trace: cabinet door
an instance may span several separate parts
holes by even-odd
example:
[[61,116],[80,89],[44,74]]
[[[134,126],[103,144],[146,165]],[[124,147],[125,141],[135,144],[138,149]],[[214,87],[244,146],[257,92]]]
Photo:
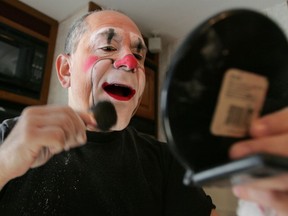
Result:
[[155,88],[155,71],[154,71],[149,67],[146,66],[145,69],[146,79],[146,83],[144,91],[140,105],[136,113],[136,117],[137,116],[153,120],[155,119],[155,93],[156,95]]

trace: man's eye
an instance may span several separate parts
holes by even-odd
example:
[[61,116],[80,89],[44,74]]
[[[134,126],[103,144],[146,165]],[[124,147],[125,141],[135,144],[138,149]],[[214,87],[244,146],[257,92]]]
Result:
[[135,53],[133,54],[136,59],[138,60],[142,60],[143,58],[144,57],[139,54]]
[[100,48],[104,51],[110,52],[111,51],[116,51],[117,49],[111,46],[107,46]]

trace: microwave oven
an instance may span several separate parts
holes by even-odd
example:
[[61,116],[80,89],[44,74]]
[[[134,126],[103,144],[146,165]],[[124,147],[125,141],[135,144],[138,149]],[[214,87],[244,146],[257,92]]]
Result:
[[27,34],[16,29],[3,23],[0,23],[0,90],[3,91],[34,99],[39,99],[41,95],[41,92],[45,70],[45,66],[48,47],[47,43]]

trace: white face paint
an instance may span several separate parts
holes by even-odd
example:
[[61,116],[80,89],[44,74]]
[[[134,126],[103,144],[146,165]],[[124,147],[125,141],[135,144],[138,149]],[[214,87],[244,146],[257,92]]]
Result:
[[147,50],[147,49],[143,40],[140,36],[134,33],[130,32],[125,32],[123,29],[110,27],[104,27],[93,33],[91,35],[89,40],[91,49],[99,58],[105,57],[109,57],[115,60],[121,59],[123,56],[123,52],[127,51],[125,46],[123,45],[129,37],[129,49],[130,53],[134,55],[138,62],[138,67],[144,68],[144,62]]
[[[79,86],[78,90],[73,94],[78,94],[78,100],[84,100],[84,98],[89,98],[89,106],[95,105],[99,101],[107,100],[113,103],[116,109],[118,117],[117,125],[111,129],[120,130],[128,125],[133,114],[139,103],[144,90],[146,81],[145,79],[144,62],[147,49],[141,36],[117,27],[107,26],[97,29],[80,42],[81,44],[73,55],[74,61],[77,61],[78,70],[74,68],[77,72],[82,71],[82,74],[78,73],[78,79],[75,83]],[[78,84],[80,80],[83,80],[82,85]],[[75,90],[78,86],[74,86]],[[82,91],[81,95],[78,93]],[[82,94],[84,97],[80,98]],[[82,66],[80,66],[80,60]],[[85,87],[83,92],[83,86]]]

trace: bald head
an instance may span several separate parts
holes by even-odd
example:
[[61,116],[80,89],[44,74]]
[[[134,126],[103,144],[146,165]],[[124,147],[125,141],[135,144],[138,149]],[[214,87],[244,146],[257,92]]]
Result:
[[94,31],[100,28],[105,26],[110,25],[121,28],[125,27],[125,30],[132,32],[142,37],[139,29],[135,23],[127,16],[119,12],[111,10],[104,10],[102,11],[96,11],[90,12],[84,15],[74,22],[70,29],[66,38],[64,51],[66,54],[70,54],[74,53],[82,36],[88,31]]
[[122,13],[115,11],[109,10],[105,10],[103,11],[99,11],[95,13],[90,14],[86,19],[87,23],[89,23],[89,25],[92,31],[96,29],[102,28],[104,26],[112,25],[116,27],[122,28],[124,27],[128,30],[137,34],[141,35],[141,33],[136,24],[127,16]]

